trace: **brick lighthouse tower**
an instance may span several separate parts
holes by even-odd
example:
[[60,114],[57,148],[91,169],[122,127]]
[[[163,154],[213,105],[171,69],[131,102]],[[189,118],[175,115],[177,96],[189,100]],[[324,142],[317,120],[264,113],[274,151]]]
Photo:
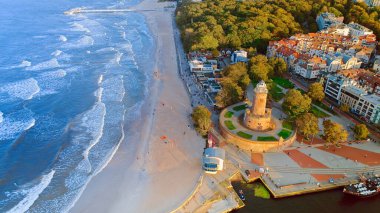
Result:
[[266,107],[267,98],[268,90],[264,81],[260,81],[254,90],[254,94],[253,101],[251,109],[246,109],[246,111],[244,117],[244,125],[250,129],[257,131],[266,131],[274,129],[274,124],[271,117],[271,109]]

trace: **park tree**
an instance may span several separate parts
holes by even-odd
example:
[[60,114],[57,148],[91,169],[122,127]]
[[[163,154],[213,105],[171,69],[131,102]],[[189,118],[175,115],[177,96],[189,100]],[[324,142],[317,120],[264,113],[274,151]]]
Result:
[[249,63],[250,65],[249,75],[252,80],[259,81],[261,80],[268,81],[268,80],[273,74],[273,70],[272,66],[268,63],[268,59],[263,55],[257,55],[251,58]]
[[307,93],[310,98],[314,101],[322,101],[324,99],[325,95],[324,91],[323,86],[321,83],[315,82],[316,83],[312,83],[309,87],[308,93]]
[[212,123],[211,116],[211,112],[205,106],[201,105],[193,109],[192,118],[195,125],[195,128],[198,133],[203,136],[207,135],[207,134],[211,127]]
[[309,139],[310,136],[315,136],[319,131],[318,118],[311,113],[305,113],[298,117],[295,122],[297,127],[297,130],[308,139]]
[[217,48],[219,44],[217,39],[212,35],[203,35],[205,36],[200,36],[196,43],[192,45],[191,49],[194,50],[212,50]]
[[367,138],[369,134],[369,130],[367,128],[365,124],[358,124],[356,125],[355,126],[353,131],[355,135],[355,138],[358,140],[363,140]]
[[228,78],[233,82],[237,84],[243,91],[245,91],[250,82],[250,80],[247,71],[247,65],[244,63],[240,62],[229,66],[224,69],[222,73],[224,78]]
[[302,95],[301,92],[295,89],[289,89],[284,98],[284,102],[283,102],[282,106],[285,112],[286,112],[291,116],[297,116],[303,113],[308,112],[311,106],[311,99],[306,95]]
[[339,107],[341,111],[345,112],[349,112],[350,108],[350,106],[346,104],[343,104]]
[[346,141],[348,138],[348,132],[345,130],[341,124],[334,122],[329,119],[323,122],[324,133],[323,137],[326,141],[327,143],[331,144],[338,145],[342,142]]
[[218,93],[215,99],[216,99],[216,105],[221,108],[231,105],[238,102],[242,100],[243,96],[243,92],[242,88],[230,79],[228,78],[224,78],[221,82],[222,88]]
[[277,76],[282,76],[285,72],[286,74],[287,69],[287,65],[283,58],[275,57],[269,59],[269,63],[272,67],[274,72]]

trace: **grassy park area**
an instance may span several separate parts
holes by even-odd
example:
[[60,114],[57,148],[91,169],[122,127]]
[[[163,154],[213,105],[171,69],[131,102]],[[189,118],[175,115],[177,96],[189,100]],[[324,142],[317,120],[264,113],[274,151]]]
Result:
[[279,77],[274,77],[272,78],[273,82],[274,82],[282,87],[288,89],[290,89],[294,88],[294,84],[292,83],[287,79]]
[[252,135],[241,131],[237,132],[237,135],[246,139],[251,139],[252,137]]
[[292,133],[292,131],[286,129],[282,129],[278,134],[278,136],[284,138],[282,139],[287,139]]
[[313,104],[325,110],[326,111],[330,112],[332,114],[336,115],[336,112],[329,107],[324,104],[321,102],[314,102]]
[[318,108],[314,106],[313,105],[310,111],[316,116],[316,117],[321,118],[329,117],[330,116]]
[[282,123],[282,127],[289,130],[293,130],[294,129],[293,125],[290,121],[284,120]]
[[240,105],[233,107],[233,110],[238,111],[244,110],[248,107],[247,106],[246,104],[241,104],[243,105]]
[[278,139],[272,136],[258,136],[257,139],[257,141],[277,141]]
[[226,118],[231,118],[232,117],[234,113],[230,111],[229,111],[225,113],[224,116]]
[[229,130],[234,130],[237,128],[233,125],[232,121],[228,120],[224,121],[224,122],[226,126]]
[[273,83],[273,85],[269,92],[270,92],[270,94],[273,100],[277,102],[281,100],[285,95],[286,94],[282,93],[282,89],[280,87],[279,88],[277,84]]

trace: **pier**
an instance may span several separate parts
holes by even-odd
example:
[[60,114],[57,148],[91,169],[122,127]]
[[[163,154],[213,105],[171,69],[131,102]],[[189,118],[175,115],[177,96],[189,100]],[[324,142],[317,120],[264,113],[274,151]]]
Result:
[[134,12],[148,12],[157,11],[159,10],[151,9],[139,9],[141,10],[135,9],[97,9],[90,9],[78,8],[74,8],[70,10],[64,12],[64,14],[69,15],[73,15],[83,13],[117,13]]

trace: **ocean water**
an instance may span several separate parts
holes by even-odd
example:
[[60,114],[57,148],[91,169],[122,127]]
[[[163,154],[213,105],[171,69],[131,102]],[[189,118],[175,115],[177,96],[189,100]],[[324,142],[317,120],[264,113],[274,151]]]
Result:
[[136,13],[96,13],[92,14],[64,15],[64,11],[77,7],[96,8],[125,8],[137,4],[139,0],[105,0],[101,1],[81,0],[41,0],[37,1],[23,0],[2,0],[0,4],[0,181],[0,212],[65,212],[74,204],[91,178],[105,167],[122,141],[128,142],[129,128],[138,118],[147,96],[151,77],[154,42],[143,15]]

